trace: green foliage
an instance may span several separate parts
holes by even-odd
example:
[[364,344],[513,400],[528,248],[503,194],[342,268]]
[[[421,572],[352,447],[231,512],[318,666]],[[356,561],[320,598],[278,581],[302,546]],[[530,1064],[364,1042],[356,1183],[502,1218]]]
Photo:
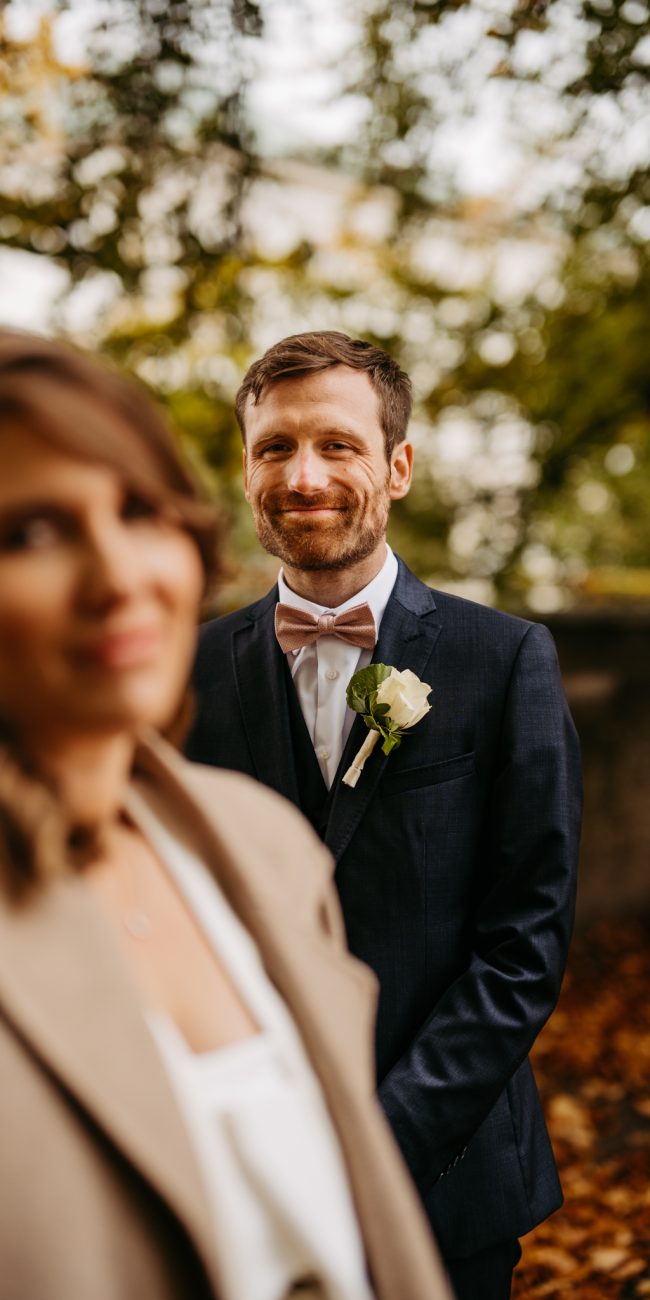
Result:
[[[598,570],[621,574],[623,566],[638,566],[639,581],[619,584],[620,592],[650,590],[650,529],[648,332],[650,175],[646,166],[623,162],[629,137],[623,123],[650,117],[647,11],[641,3],[585,3],[570,10],[566,0],[514,5],[495,14],[468,3],[390,4],[375,0],[366,9],[362,76],[351,85],[371,100],[367,132],[342,154],[358,171],[399,191],[399,209],[387,278],[399,288],[403,322],[412,304],[425,326],[415,346],[397,329],[390,338],[377,338],[411,368],[446,335],[456,349],[449,368],[431,366],[431,386],[420,385],[420,409],[430,432],[419,442],[413,491],[394,511],[391,540],[424,577],[460,584],[476,580],[507,606],[538,600],[540,611],[599,588]],[[493,76],[510,81],[512,109],[522,109],[522,130],[547,81],[557,88],[556,134],[537,140],[532,116],[528,165],[541,167],[547,157],[581,159],[569,185],[549,188],[542,209],[499,219],[493,238],[557,241],[553,286],[511,301],[500,296],[498,283],[485,282],[449,291],[447,270],[414,274],[409,250],[436,235],[436,221],[456,221],[460,241],[472,234],[452,176],[434,175],[429,151],[452,106],[468,119],[481,106],[460,46],[443,42],[442,34],[471,10],[484,16],[483,41]],[[553,57],[527,65],[522,50],[555,49],[569,20],[583,44],[583,72],[564,81]],[[441,454],[456,430],[469,446],[467,463],[455,469]],[[518,450],[521,465],[509,482],[506,453],[501,477],[495,469],[502,443]],[[599,122],[615,122],[619,114],[619,138],[608,149],[600,137]],[[491,234],[489,206],[484,239]]]
[[[112,353],[154,387],[182,429],[186,448],[230,513],[239,564],[255,559],[261,585],[266,581],[240,487],[241,442],[231,408],[238,380],[262,339],[323,323],[361,335],[390,350],[415,377],[417,473],[410,495],[393,509],[390,539],[421,576],[517,607],[527,602],[536,612],[588,594],[650,591],[650,396],[648,366],[650,175],[633,127],[649,109],[648,19],[639,0],[519,0],[497,7],[470,0],[364,0],[357,16],[359,38],[338,70],[341,89],[365,105],[359,129],[341,146],[311,149],[311,158],[350,182],[335,248],[306,227],[276,253],[264,247],[246,219],[246,201],[264,194],[269,169],[257,155],[247,108],[248,42],[258,37],[275,0],[122,0],[93,32],[85,67],[65,67],[53,51],[53,22],[81,0],[52,0],[52,12],[28,46],[0,38],[0,241],[53,261],[67,272],[72,296],[100,281],[108,291],[89,338],[76,330],[63,297],[57,327]],[[466,201],[455,166],[436,162],[435,147],[451,124],[478,122],[487,92],[504,87],[530,174],[556,176],[528,202]],[[489,259],[539,247],[548,255],[548,273],[517,295],[505,293]],[[383,212],[384,233],[367,239],[356,219],[372,203]],[[422,250],[440,239],[451,250],[428,263]],[[555,105],[545,134],[537,128],[538,105]],[[291,180],[271,168],[272,185],[290,190]],[[471,276],[467,268],[477,256],[485,268]]]
[[[231,385],[223,382],[218,367],[210,374],[210,357],[240,353],[248,303],[241,284],[240,209],[255,162],[243,105],[242,36],[260,32],[260,7],[251,0],[174,0],[122,0],[91,30],[87,61],[80,68],[62,65],[54,50],[55,24],[69,9],[79,11],[79,0],[54,0],[36,39],[28,46],[5,39],[0,44],[0,87],[7,90],[0,114],[2,161],[0,168],[0,237],[6,246],[47,256],[67,272],[71,288],[89,287],[104,276],[108,303],[95,322],[93,338],[167,397],[195,444],[206,443],[211,458],[219,469],[234,457],[236,442],[231,411]],[[58,327],[65,332],[67,319],[64,300]],[[193,343],[202,334],[205,346]]]

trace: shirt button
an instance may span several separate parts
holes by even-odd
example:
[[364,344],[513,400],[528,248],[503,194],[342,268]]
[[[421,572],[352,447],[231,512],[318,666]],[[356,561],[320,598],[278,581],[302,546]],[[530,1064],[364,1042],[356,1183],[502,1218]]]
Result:
[[332,681],[336,680],[339,675],[338,670],[330,669],[326,671],[325,676],[327,680]]
[[325,747],[320,747],[316,752],[319,759],[326,761],[330,758],[331,751]]

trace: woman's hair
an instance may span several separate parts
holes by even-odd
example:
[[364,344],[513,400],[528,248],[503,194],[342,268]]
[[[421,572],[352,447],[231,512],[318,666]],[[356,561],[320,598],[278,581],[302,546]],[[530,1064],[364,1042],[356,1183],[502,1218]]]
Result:
[[[196,542],[203,564],[206,592],[221,574],[221,526],[216,512],[182,459],[165,418],[143,387],[108,365],[61,342],[18,331],[0,328],[0,438],[3,424],[20,425],[62,451],[115,470],[128,489],[169,513]],[[16,892],[87,859],[98,849],[92,828],[73,827],[55,793],[21,755],[20,742],[6,721],[0,718],[0,858],[6,857],[5,882]]]
[[169,508],[195,540],[201,554],[207,586],[221,573],[220,530],[214,507],[206,501],[196,480],[180,457],[177,443],[164,417],[143,386],[111,366],[58,341],[31,334],[0,328],[0,429],[7,419],[22,425],[62,451],[115,469],[127,487],[155,505]]

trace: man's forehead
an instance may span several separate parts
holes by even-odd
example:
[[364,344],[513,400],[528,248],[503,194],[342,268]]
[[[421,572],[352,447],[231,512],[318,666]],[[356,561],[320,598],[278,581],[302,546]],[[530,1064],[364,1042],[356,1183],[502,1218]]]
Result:
[[308,412],[311,419],[322,419],[327,423],[335,411],[346,411],[350,417],[378,416],[377,395],[368,374],[346,366],[338,365],[327,370],[274,380],[265,387],[256,403],[250,394],[246,404],[246,420],[258,426],[280,413],[283,417],[300,419],[302,414]]

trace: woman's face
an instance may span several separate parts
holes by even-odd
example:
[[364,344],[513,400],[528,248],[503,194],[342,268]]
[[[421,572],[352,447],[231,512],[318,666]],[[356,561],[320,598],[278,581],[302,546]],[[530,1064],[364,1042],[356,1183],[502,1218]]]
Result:
[[17,728],[29,746],[36,751],[56,737],[133,731],[140,723],[164,727],[175,713],[188,673],[195,643],[197,612],[203,585],[203,571],[196,542],[176,523],[135,495],[112,468],[75,458],[17,424],[0,430],[0,714]]

